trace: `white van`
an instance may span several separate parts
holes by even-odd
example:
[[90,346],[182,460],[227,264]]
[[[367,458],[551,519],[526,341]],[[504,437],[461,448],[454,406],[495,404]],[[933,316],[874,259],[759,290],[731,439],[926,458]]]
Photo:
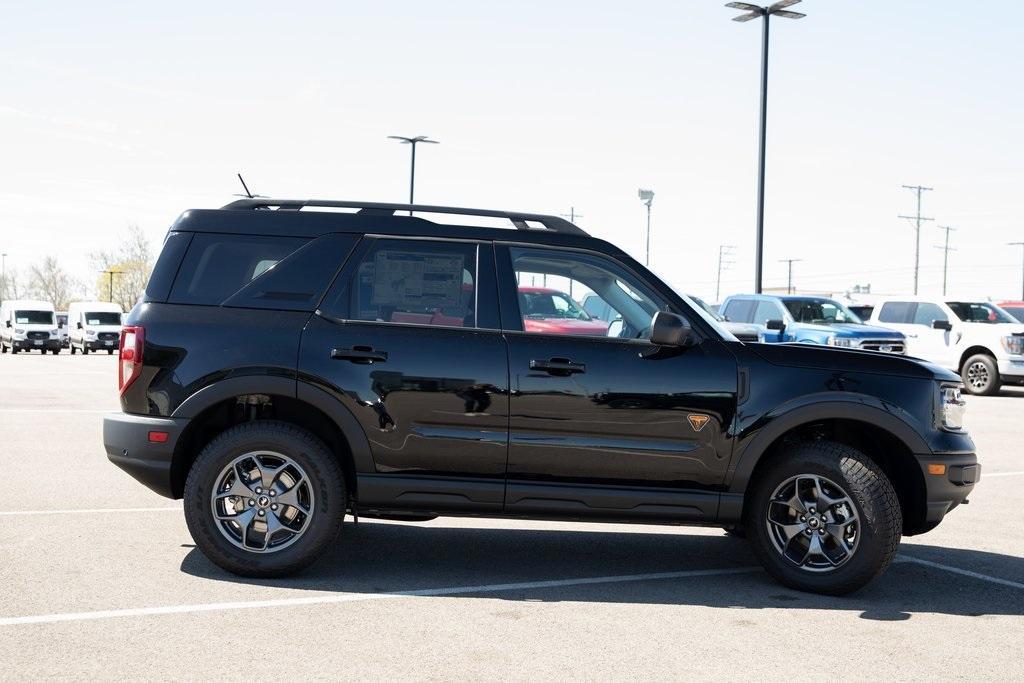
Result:
[[73,356],[78,349],[84,354],[94,351],[105,350],[110,354],[117,350],[121,331],[122,309],[118,304],[107,302],[90,301],[71,303],[68,310],[70,352]]
[[8,300],[0,304],[0,352],[6,353],[9,349],[13,354],[20,351],[37,350],[44,354],[48,350],[57,355],[62,347],[53,304],[49,302],[33,300]]
[[1024,326],[996,305],[989,302],[961,298],[893,297],[878,301],[871,314],[870,324],[898,330],[906,336],[906,353],[960,373],[967,392],[985,395],[997,393],[1002,383],[1024,384]]

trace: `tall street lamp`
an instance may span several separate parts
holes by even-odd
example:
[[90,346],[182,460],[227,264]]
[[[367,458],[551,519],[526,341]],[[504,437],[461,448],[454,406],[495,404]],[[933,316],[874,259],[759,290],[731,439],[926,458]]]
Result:
[[646,206],[647,211],[646,222],[646,245],[645,266],[649,266],[650,250],[651,215],[651,206],[653,201],[654,193],[652,190],[642,188],[638,190],[638,195],[641,200]]
[[[407,137],[403,136],[386,136],[390,139],[398,140],[402,144],[411,144],[411,165],[410,180],[409,203],[410,205],[414,204],[415,168],[416,160],[416,147],[418,143],[439,144],[438,141],[431,140],[426,136]],[[409,214],[412,215],[412,210]]]
[[802,0],[781,0],[771,5],[764,7],[743,2],[729,2],[725,6],[731,8],[745,10],[747,13],[734,17],[734,21],[745,22],[759,17],[763,17],[761,77],[760,124],[756,241],[755,248],[755,293],[762,293],[764,196],[765,178],[766,123],[769,40],[769,18],[773,15],[786,18],[796,19],[803,18],[804,14],[785,10],[785,8],[800,2]]

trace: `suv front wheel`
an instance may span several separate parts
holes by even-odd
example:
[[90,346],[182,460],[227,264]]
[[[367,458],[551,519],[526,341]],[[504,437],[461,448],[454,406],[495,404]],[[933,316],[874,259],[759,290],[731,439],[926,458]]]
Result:
[[747,508],[744,526],[758,558],[771,575],[784,584],[799,590],[836,595],[848,593],[862,587],[884,571],[893,559],[899,544],[902,526],[902,513],[896,493],[888,478],[872,460],[850,446],[826,441],[813,441],[784,446],[787,452],[778,454],[758,475]]
[[323,443],[313,435],[291,424],[274,421],[254,421],[231,428],[214,439],[202,451],[189,472],[184,493],[184,507],[187,526],[198,547],[214,563],[233,573],[250,577],[278,577],[293,574],[314,562],[338,536],[347,505],[345,483],[338,461]]

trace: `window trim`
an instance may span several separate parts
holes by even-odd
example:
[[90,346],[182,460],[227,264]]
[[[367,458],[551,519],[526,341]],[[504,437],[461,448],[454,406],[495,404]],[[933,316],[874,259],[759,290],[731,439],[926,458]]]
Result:
[[[501,333],[501,319],[500,310],[496,311],[497,328],[481,327],[479,311],[480,299],[480,288],[483,281],[480,268],[482,248],[493,247],[493,243],[487,240],[426,236],[365,233],[351,251],[347,261],[334,278],[317,305],[313,314],[339,324],[373,325],[382,326],[397,326],[406,328],[443,329],[467,332]],[[394,240],[406,242],[433,242],[471,244],[476,247],[474,254],[475,281],[474,286],[474,318],[476,323],[473,327],[355,319],[349,317],[351,313],[347,298],[343,317],[322,308],[340,285],[350,283],[367,254],[377,242],[385,240]],[[496,281],[496,274],[492,272],[487,275]]]

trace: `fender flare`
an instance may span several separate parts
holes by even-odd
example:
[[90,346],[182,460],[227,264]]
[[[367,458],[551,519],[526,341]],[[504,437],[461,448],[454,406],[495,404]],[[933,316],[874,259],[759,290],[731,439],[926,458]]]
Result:
[[828,419],[853,420],[875,426],[888,432],[904,444],[911,453],[930,453],[931,449],[923,437],[911,424],[880,405],[871,405],[864,402],[867,397],[851,395],[845,399],[831,395],[826,399],[818,399],[812,403],[797,406],[772,417],[771,422],[757,431],[735,456],[735,465],[730,468],[730,478],[727,484],[727,491],[742,496],[747,489],[751,475],[771,444],[788,431],[805,424]]
[[374,473],[376,470],[366,435],[356,418],[345,405],[326,391],[316,386],[293,378],[263,374],[228,378],[213,383],[202,388],[180,404],[170,417],[192,419],[211,406],[234,397],[247,394],[275,394],[297,399],[313,406],[326,415],[338,428],[348,443],[352,456],[354,469],[358,473]]

